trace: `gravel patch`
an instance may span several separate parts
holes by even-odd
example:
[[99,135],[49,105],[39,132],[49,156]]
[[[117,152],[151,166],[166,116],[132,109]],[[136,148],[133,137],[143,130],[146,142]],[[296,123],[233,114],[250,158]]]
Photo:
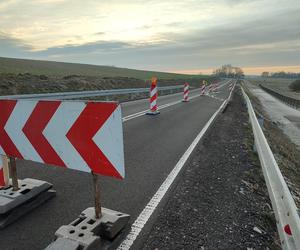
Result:
[[275,220],[257,156],[252,151],[253,137],[248,120],[248,114],[239,88],[235,89],[232,101],[224,113],[219,116],[195,151],[177,185],[172,192],[168,201],[156,220],[146,240],[142,249],[274,249],[279,249]]

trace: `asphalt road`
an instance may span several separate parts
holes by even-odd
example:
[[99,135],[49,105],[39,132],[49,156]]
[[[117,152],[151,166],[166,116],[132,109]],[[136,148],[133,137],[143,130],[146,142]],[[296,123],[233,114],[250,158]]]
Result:
[[[102,206],[132,215],[129,223],[132,223],[155,193],[171,170],[205,124],[222,103],[222,99],[226,98],[229,94],[228,86],[224,85],[214,97],[202,96],[194,98],[187,103],[180,103],[162,109],[160,114],[156,116],[149,116],[143,115],[124,122],[124,138],[126,178],[122,181],[107,177],[101,177]],[[17,221],[0,232],[0,249],[21,249],[25,250],[44,249],[54,238],[54,233],[61,225],[68,224],[76,218],[85,209],[93,205],[92,178],[90,174],[48,166],[28,161],[18,161],[18,168],[19,178],[35,178],[53,183],[57,196]],[[122,104],[123,116],[125,116],[148,109],[148,100],[140,100]],[[158,106],[183,99],[181,94],[159,97]],[[191,92],[191,96],[199,94],[199,89]],[[137,244],[132,249],[139,248]],[[122,241],[121,236],[117,241]]]

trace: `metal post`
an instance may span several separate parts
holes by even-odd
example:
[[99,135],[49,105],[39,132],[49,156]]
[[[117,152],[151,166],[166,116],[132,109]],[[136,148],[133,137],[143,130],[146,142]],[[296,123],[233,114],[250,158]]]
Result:
[[9,161],[10,175],[12,179],[13,192],[14,191],[15,191],[19,190],[17,174],[16,161],[14,157],[9,157]]
[[98,175],[93,172],[92,173],[93,179],[94,191],[94,195],[95,209],[95,213],[96,219],[99,219],[102,215],[101,206],[101,202],[100,198],[101,198],[100,194],[99,177]]

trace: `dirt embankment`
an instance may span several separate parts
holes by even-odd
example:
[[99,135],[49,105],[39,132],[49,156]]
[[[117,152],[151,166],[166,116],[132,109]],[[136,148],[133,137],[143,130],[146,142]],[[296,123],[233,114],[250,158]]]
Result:
[[224,113],[219,116],[195,151],[177,185],[170,196],[169,200],[154,223],[148,238],[144,244],[143,249],[280,249],[276,231],[276,224],[259,161],[257,155],[253,153],[253,136],[248,117],[247,109],[239,88],[236,88],[232,101]]
[[[61,77],[57,76],[37,75],[26,73],[22,74],[0,74],[0,95],[24,94],[39,93],[64,92],[73,91],[101,90],[104,89],[129,88],[144,88],[150,86],[150,81],[145,81],[140,79],[127,77],[101,77],[93,76],[71,75]],[[180,79],[176,80],[172,79],[159,79],[158,82],[159,86],[178,85],[182,85],[187,79]],[[199,86],[201,79],[189,79],[189,83],[195,86]]]

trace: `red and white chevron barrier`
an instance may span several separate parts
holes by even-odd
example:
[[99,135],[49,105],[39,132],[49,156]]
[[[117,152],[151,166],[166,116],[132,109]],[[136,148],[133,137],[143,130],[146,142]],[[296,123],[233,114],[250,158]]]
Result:
[[215,92],[218,88],[218,81],[215,81],[214,84],[214,90]]
[[186,82],[184,85],[183,98],[183,102],[188,102],[189,100],[189,84]]
[[7,165],[7,160],[5,156],[0,155],[0,188],[3,187],[4,187],[8,186],[9,182],[8,170]]
[[119,178],[124,178],[124,163],[123,142],[122,121],[120,105],[112,102],[58,101],[13,100],[0,100],[0,154],[21,159],[30,160],[43,163],[82,171],[111,176]]
[[205,95],[206,87],[204,79],[201,87],[201,95]]
[[4,186],[6,185],[4,177],[4,165],[1,154],[0,156],[0,187]]
[[214,89],[214,85],[211,83],[208,87],[208,92],[211,93]]
[[146,114],[150,115],[154,115],[159,114],[159,112],[157,106],[158,89],[157,88],[157,79],[156,77],[152,77],[151,81],[150,94],[150,110]]

